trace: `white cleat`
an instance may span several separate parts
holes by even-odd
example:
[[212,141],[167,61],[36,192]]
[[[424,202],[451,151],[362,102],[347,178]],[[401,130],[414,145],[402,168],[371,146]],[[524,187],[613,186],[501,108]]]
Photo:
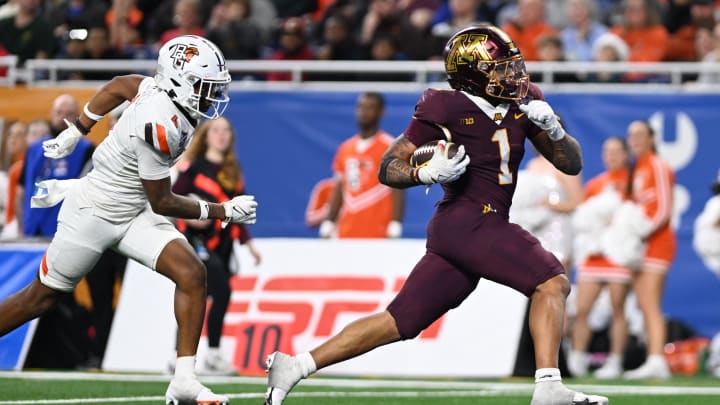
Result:
[[663,360],[661,361],[647,361],[638,368],[626,372],[622,375],[625,379],[634,380],[657,379],[655,380],[668,380],[671,376],[671,372],[666,362]]
[[606,397],[595,395],[588,395],[578,392],[573,391],[564,386],[560,381],[537,382],[530,405],[608,405],[610,400]]
[[268,377],[268,381],[266,395],[264,405],[281,405],[286,396],[292,389],[303,377],[302,372],[297,360],[292,356],[280,352],[276,352],[268,356],[266,361]]
[[211,355],[209,354],[202,363],[202,367],[198,368],[198,374],[201,375],[230,376],[239,374],[233,365],[227,361],[218,353],[218,354]]
[[170,383],[165,395],[165,401],[166,405],[229,405],[229,399],[227,396],[215,394],[208,388],[203,385],[195,378],[173,378]]

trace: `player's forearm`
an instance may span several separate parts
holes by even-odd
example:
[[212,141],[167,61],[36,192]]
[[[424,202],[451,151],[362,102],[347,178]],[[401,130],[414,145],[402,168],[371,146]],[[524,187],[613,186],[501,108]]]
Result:
[[417,169],[413,168],[409,163],[410,157],[415,149],[415,147],[404,135],[400,135],[393,143],[383,156],[381,160],[378,178],[381,183],[394,188],[408,188],[420,184],[417,175]]
[[555,167],[564,173],[570,175],[578,175],[582,169],[582,153],[580,145],[573,137],[567,134],[561,139],[553,142],[553,147],[552,162]]
[[[95,95],[90,100],[87,105],[87,109],[92,115],[103,116],[125,102],[134,98],[137,93],[140,83],[145,77],[140,75],[127,75],[125,76],[117,76],[101,87]],[[97,120],[85,113],[85,107],[78,117],[79,122],[83,127],[88,129],[94,125]]]
[[[151,206],[154,212],[160,215],[185,219],[205,219],[201,217],[202,213],[201,203],[197,199],[173,194],[169,194],[168,196],[151,202]],[[225,209],[221,204],[213,203],[207,203],[208,212],[207,213],[207,219],[225,219]]]
[[413,168],[407,162],[392,156],[388,157],[383,157],[378,175],[379,181],[384,184],[390,187],[404,189],[420,184],[413,172],[417,170]]

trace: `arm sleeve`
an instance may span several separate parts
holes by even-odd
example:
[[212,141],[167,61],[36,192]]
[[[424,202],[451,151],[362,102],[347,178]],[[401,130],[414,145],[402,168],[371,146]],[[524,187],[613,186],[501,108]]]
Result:
[[433,140],[445,139],[445,136],[441,128],[446,125],[446,117],[445,104],[443,100],[445,92],[432,89],[428,89],[423,94],[415,106],[415,113],[408,127],[403,133],[406,138],[416,146],[422,145]]
[[445,139],[442,129],[436,125],[430,122],[417,119],[413,119],[410,123],[407,129],[403,133],[406,138],[416,146],[420,146],[433,140]]
[[654,193],[655,199],[647,202],[646,210],[650,215],[650,219],[652,223],[652,229],[651,234],[658,230],[670,221],[672,214],[672,204],[673,198],[672,194],[674,179],[673,174],[668,166],[658,158],[654,158],[651,162],[654,184],[655,188]]
[[135,150],[138,161],[138,173],[140,178],[146,180],[159,180],[170,176],[170,159],[166,156],[152,149],[149,144],[137,137],[133,137],[135,144]]

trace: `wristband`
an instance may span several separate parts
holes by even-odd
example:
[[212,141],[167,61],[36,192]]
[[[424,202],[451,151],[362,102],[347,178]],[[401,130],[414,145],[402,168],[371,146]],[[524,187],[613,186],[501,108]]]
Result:
[[414,168],[411,173],[411,177],[413,181],[417,184],[422,184],[422,183],[419,178],[419,168]]
[[90,132],[90,128],[88,128],[81,124],[79,120],[79,116],[78,118],[76,118],[74,122],[74,126],[84,135],[86,135]]
[[198,200],[198,203],[200,207],[200,214],[198,220],[203,220],[208,219],[209,211],[209,206],[208,202],[202,200]]
[[86,116],[90,119],[96,122],[104,118],[104,115],[99,115],[91,112],[88,107],[89,103],[86,103],[83,108],[83,111]]

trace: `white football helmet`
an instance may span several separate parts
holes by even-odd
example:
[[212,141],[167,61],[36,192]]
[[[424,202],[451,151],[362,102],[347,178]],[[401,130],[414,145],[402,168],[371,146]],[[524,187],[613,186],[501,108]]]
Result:
[[221,116],[230,101],[226,91],[231,79],[225,63],[225,59],[219,48],[209,40],[195,35],[182,35],[167,42],[159,49],[158,64],[155,79],[158,85],[164,90],[194,118],[205,118],[214,119]]

